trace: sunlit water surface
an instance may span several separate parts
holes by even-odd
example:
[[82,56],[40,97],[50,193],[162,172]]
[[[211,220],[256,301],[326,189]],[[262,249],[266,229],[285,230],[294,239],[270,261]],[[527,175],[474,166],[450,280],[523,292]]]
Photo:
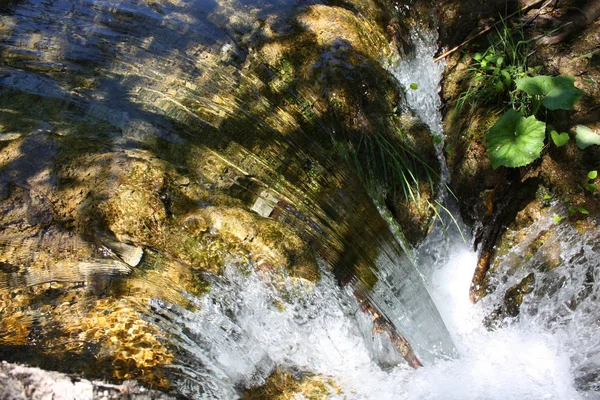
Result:
[[[557,326],[547,326],[535,316],[526,315],[494,331],[487,331],[482,322],[487,312],[484,302],[474,305],[468,300],[468,291],[477,256],[458,238],[452,244],[442,265],[437,265],[429,283],[430,291],[454,339],[459,355],[456,359],[442,360],[415,370],[398,360],[400,366],[381,368],[390,365],[392,350],[385,334],[373,333],[371,317],[362,311],[351,294],[339,288],[327,271],[316,285],[280,275],[262,275],[233,262],[224,275],[216,281],[210,295],[198,300],[202,310],[194,313],[166,309],[164,305],[158,309],[187,331],[181,343],[205,367],[206,375],[197,376],[193,384],[188,381],[179,388],[182,392],[194,396],[235,397],[235,387],[260,385],[275,367],[299,373],[331,378],[339,386],[340,394],[331,394],[331,398],[352,399],[567,399],[596,398],[593,393],[576,392],[574,372],[585,350],[585,340],[576,339],[594,333],[594,327],[580,332],[579,322],[573,318]],[[539,306],[551,310],[556,306],[542,302]]]
[[[455,229],[438,226],[415,254],[416,264],[455,344],[456,356],[441,355],[418,369],[409,368],[394,348],[387,334],[376,329],[372,315],[364,312],[350,289],[341,289],[325,264],[321,264],[322,277],[316,284],[290,277],[283,271],[267,274],[245,261],[230,259],[222,275],[212,277],[210,294],[186,297],[198,307],[185,309],[161,299],[151,300],[152,320],[161,326],[180,353],[171,367],[177,392],[192,398],[237,398],[245,388],[261,385],[275,369],[325,378],[331,386],[331,399],[564,399],[597,398],[597,367],[600,363],[597,295],[600,287],[585,277],[599,273],[599,266],[598,232],[581,237],[566,224],[556,225],[551,218],[562,210],[551,209],[530,229],[533,236],[541,230],[556,229],[555,241],[564,262],[559,268],[537,275],[539,292],[525,298],[521,315],[489,331],[482,322],[502,301],[502,291],[524,278],[517,273],[496,284],[498,290],[474,306],[467,297],[476,259],[467,236],[464,241]],[[251,31],[233,2],[123,2],[103,1],[78,2],[76,8],[68,1],[26,2],[17,12],[3,16],[4,43],[0,86],[76,104],[75,112],[108,122],[122,130],[113,143],[125,146],[152,135],[177,143],[172,127],[160,117],[161,112],[185,123],[195,119],[193,113],[178,101],[181,97],[197,100],[217,119],[242,113],[246,104],[232,104],[198,94],[219,92],[220,88],[238,84],[231,76],[211,70],[217,65],[195,56],[205,50],[221,56],[223,63],[236,63],[234,45],[219,25],[236,24],[237,29]],[[416,55],[400,62],[394,72],[405,88],[416,82],[418,89],[407,89],[407,102],[436,135],[442,135],[438,90],[442,66],[432,64],[436,38],[415,32]],[[14,165],[5,172],[12,180],[25,182],[51,156],[38,158],[39,166]],[[249,1],[242,4],[261,18],[284,15],[288,8],[283,2],[265,2],[263,15]],[[511,270],[525,251],[517,246],[499,269]],[[78,72],[90,66],[101,75],[78,76]],[[191,75],[205,77],[197,87],[184,79]],[[388,312],[404,315],[395,303]],[[580,298],[577,308],[571,304],[574,297]],[[194,47],[198,42],[207,44],[204,49]]]

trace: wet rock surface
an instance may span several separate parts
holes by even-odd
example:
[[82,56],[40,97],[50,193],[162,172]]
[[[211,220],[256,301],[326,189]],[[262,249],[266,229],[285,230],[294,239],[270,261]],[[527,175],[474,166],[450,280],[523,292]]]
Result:
[[8,400],[43,399],[69,400],[104,399],[108,400],[119,399],[155,400],[162,399],[172,399],[176,398],[163,393],[146,389],[131,381],[120,385],[109,384],[97,381],[91,381],[54,372],[3,362],[0,366],[0,385],[2,385],[2,392],[0,398]]
[[[473,54],[485,50],[493,36],[488,34],[449,57],[443,91],[445,102],[445,131],[448,137],[445,151],[452,177],[452,189],[458,194],[462,217],[471,223],[476,234],[475,246],[479,246],[480,256],[471,291],[471,299],[476,301],[495,290],[498,282],[513,281],[515,275],[520,280],[537,271],[549,271],[561,265],[562,260],[555,256],[561,252],[547,243],[555,243],[554,236],[565,224],[581,234],[581,240],[590,240],[586,232],[590,229],[594,230],[598,220],[598,192],[584,189],[588,172],[599,169],[600,149],[596,145],[583,150],[577,147],[574,138],[574,127],[584,125],[596,130],[599,123],[597,109],[600,72],[594,43],[600,34],[600,26],[597,18],[579,25],[570,23],[581,4],[575,1],[538,5],[518,19],[508,20],[508,24],[526,24],[524,30],[526,38],[532,38],[528,62],[529,67],[539,66],[541,74],[575,76],[575,86],[584,91],[584,96],[571,112],[558,112],[548,115],[548,122],[561,131],[570,133],[571,141],[563,147],[554,146],[549,138],[541,157],[530,165],[520,168],[492,168],[486,153],[485,134],[498,118],[504,108],[499,103],[480,104],[476,107],[456,107],[459,96],[467,90],[468,82],[466,78]],[[473,30],[469,33],[464,29],[460,39],[453,39],[451,35],[442,33],[442,40],[449,48],[486,26],[494,16],[488,13],[500,2],[489,2],[480,15],[469,14],[463,18],[478,19],[478,25],[470,24]],[[539,291],[541,285],[536,278],[534,293],[525,293],[519,288],[502,285],[506,298],[503,315],[513,317],[518,313],[517,300],[521,295],[530,296]],[[555,224],[530,238],[530,229],[549,217],[548,212],[555,212]],[[513,266],[506,269],[507,259],[526,239],[530,246],[509,264]],[[570,29],[549,32],[565,22]],[[468,2],[449,6],[453,9],[469,7]],[[546,260],[532,267],[530,259]],[[457,14],[450,22],[461,18]]]
[[[132,379],[155,389],[168,390],[176,376],[168,366],[180,355],[153,316],[152,300],[191,310],[197,307],[191,298],[210,291],[210,277],[220,274],[230,260],[242,260],[263,271],[285,267],[292,276],[313,281],[319,278],[317,255],[333,266],[338,280],[368,292],[379,280],[374,264],[379,254],[373,240],[389,230],[365,190],[368,185],[388,187],[394,183],[385,157],[369,166],[371,144],[383,139],[389,152],[404,151],[411,169],[409,186],[424,200],[414,207],[396,191],[390,191],[386,200],[414,243],[423,237],[434,213],[427,200],[435,198],[439,170],[430,131],[422,124],[404,123],[415,116],[402,106],[403,91],[386,67],[411,47],[392,4],[366,0],[327,4],[238,1],[129,1],[85,2],[24,0],[0,5],[0,207],[0,305],[0,358],[50,369],[59,364],[64,372],[119,382]],[[253,207],[265,191],[273,194],[269,212],[257,212]]]

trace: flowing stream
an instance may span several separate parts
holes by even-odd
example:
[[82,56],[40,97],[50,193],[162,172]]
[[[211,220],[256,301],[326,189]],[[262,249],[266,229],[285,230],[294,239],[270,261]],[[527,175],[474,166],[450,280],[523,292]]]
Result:
[[[598,251],[597,232],[579,242],[571,227],[564,225],[558,228],[557,235],[547,247],[559,244],[565,263],[558,269],[542,275],[540,293],[550,285],[556,286],[557,297],[544,295],[526,299],[520,316],[490,332],[484,325],[483,320],[502,299],[492,294],[475,306],[468,300],[468,292],[477,257],[466,237],[464,241],[457,229],[467,230],[459,221],[453,226],[449,220],[439,224],[416,252],[417,265],[456,346],[456,355],[452,358],[439,358],[416,370],[406,366],[385,333],[375,333],[371,316],[361,310],[351,291],[340,288],[327,270],[316,284],[296,280],[282,273],[271,275],[254,272],[252,268],[232,261],[223,276],[216,278],[210,294],[196,300],[201,311],[193,313],[171,308],[164,304],[155,304],[157,313],[176,323],[172,325],[189,355],[189,364],[179,366],[193,376],[182,380],[179,390],[186,395],[199,398],[220,398],[235,397],[237,387],[259,386],[274,368],[331,379],[329,399],[570,399],[597,398],[594,385],[583,384],[587,378],[594,382],[599,346],[596,317],[598,308],[595,300],[599,285],[592,284],[581,306],[571,311],[565,306],[584,285],[586,275],[598,270]],[[409,76],[402,71],[432,71],[432,56],[435,50],[435,37],[419,41],[415,58],[403,61],[399,66],[398,75],[404,85],[417,81],[421,87],[411,97],[408,104],[440,134],[441,121],[436,95],[441,74]],[[553,226],[552,217],[560,211],[552,207],[531,229],[532,236]],[[500,268],[511,268],[523,249],[517,246]],[[498,294],[523,278],[518,276],[499,284]],[[529,263],[541,262],[532,258]]]
[[[376,315],[366,311],[352,283],[341,287],[330,265],[320,260],[320,278],[314,282],[293,276],[285,269],[265,269],[243,257],[225,254],[222,272],[205,274],[211,290],[206,293],[176,290],[186,301],[173,301],[169,295],[152,297],[145,307],[147,324],[156,324],[177,354],[168,367],[175,392],[193,399],[227,399],[240,397],[245,390],[263,385],[275,370],[320,381],[330,399],[595,399],[599,390],[600,342],[597,298],[600,286],[593,277],[600,272],[600,235],[597,228],[581,236],[568,224],[554,222],[553,215],[567,212],[553,204],[527,232],[528,237],[516,246],[497,268],[508,273],[506,280],[492,283],[495,291],[474,306],[467,296],[477,258],[462,222],[449,217],[458,214],[444,188],[450,173],[443,169],[440,200],[446,210],[425,241],[409,257],[387,230],[383,238],[366,244],[377,247],[377,281],[363,295],[408,342],[424,367],[412,369],[401,356],[396,339]],[[245,79],[226,70],[252,51],[237,48],[230,32],[251,36],[256,27],[244,17],[251,15],[261,22],[269,20],[274,31],[286,32],[282,21],[291,6],[272,0],[253,8],[254,2],[172,1],[55,0],[51,1],[24,1],[2,16],[2,57],[0,85],[4,97],[2,143],[15,139],[11,117],[19,113],[8,106],[11,95],[19,106],[33,104],[54,118],[53,126],[34,118],[26,119],[30,131],[19,150],[37,161],[3,164],[2,193],[34,184],[53,186],[59,178],[43,171],[61,155],[50,136],[69,137],[71,124],[88,133],[91,127],[110,126],[98,134],[99,152],[117,149],[125,155],[150,137],[166,148],[181,143],[181,130],[174,121],[186,127],[184,134],[196,134],[196,129],[217,129],[245,117],[263,133],[274,130],[245,111],[250,107],[271,107]],[[393,72],[405,88],[416,82],[418,89],[407,89],[407,104],[441,141],[437,149],[442,162],[443,135],[438,92],[443,66],[432,62],[436,47],[435,35],[414,31],[415,53],[400,61]],[[520,314],[489,329],[483,323],[502,302],[505,290],[524,279],[518,265],[535,266],[545,262],[544,253],[563,260],[559,267],[536,274],[536,290],[524,298]],[[22,273],[19,277],[7,266],[3,272],[0,290],[70,279],[81,272],[77,263],[75,272],[63,271],[65,276],[43,275],[38,283]],[[285,154],[304,155],[302,148],[285,147],[280,141],[269,144],[272,165],[285,164]],[[129,266],[96,261],[107,280],[131,273]],[[249,150],[259,146],[248,138],[239,164],[251,169],[262,161]],[[171,286],[137,268],[141,277],[156,291],[167,293]],[[525,260],[527,245],[549,230],[554,233],[540,245],[537,254]],[[202,144],[233,159],[233,144],[207,142]],[[44,222],[44,214],[30,198],[25,219]],[[219,97],[228,89],[248,86],[246,99]],[[100,165],[107,171],[117,171],[121,166],[119,157]],[[40,324],[52,311],[39,311],[34,322]],[[256,180],[272,178],[274,168],[267,168]],[[23,348],[12,344],[3,350],[5,355]],[[348,211],[336,203],[331,214]],[[330,197],[341,204],[346,193]],[[277,122],[290,123],[282,111]],[[12,333],[0,330],[1,341]],[[57,113],[47,102],[61,108]]]

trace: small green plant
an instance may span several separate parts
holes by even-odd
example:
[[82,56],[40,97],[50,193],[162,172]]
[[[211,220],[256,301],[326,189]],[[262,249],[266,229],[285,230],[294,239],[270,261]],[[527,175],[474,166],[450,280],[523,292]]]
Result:
[[[584,93],[574,86],[574,77],[560,76],[556,77],[540,75],[533,77],[524,77],[515,81],[517,90],[524,92],[527,100],[520,104],[521,110],[509,109],[486,134],[487,152],[494,169],[500,166],[513,167],[519,167],[527,165],[539,157],[544,146],[546,127],[545,122],[539,121],[536,117],[542,106],[551,111],[561,109],[570,111]],[[568,143],[569,135],[565,133],[559,133],[550,128],[548,133],[557,147]],[[532,112],[530,116],[525,117],[524,111]]]
[[501,28],[496,30],[495,39],[490,41],[489,46],[482,52],[475,53],[472,57],[471,63],[464,78],[470,82],[467,90],[462,93],[457,102],[457,107],[460,109],[466,105],[474,107],[499,101],[509,95],[512,102],[519,101],[514,84],[515,80],[528,75],[527,60],[530,41],[525,39],[525,35],[522,29],[512,29],[507,24],[503,19]]
[[532,114],[537,114],[541,105],[550,110],[571,110],[583,95],[582,91],[574,86],[574,77],[570,76],[559,76],[555,77],[551,76],[540,75],[531,77],[524,77],[516,81],[516,88],[528,94],[532,100],[533,106]]
[[550,136],[553,142],[557,147],[561,147],[565,145],[569,142],[570,138],[569,134],[565,132],[561,133],[557,132],[552,126],[548,125],[548,131],[550,132]]
[[569,206],[569,213],[571,217],[577,213],[580,213],[584,215],[589,215],[589,211],[585,208],[581,206]]
[[598,185],[592,182],[595,181],[598,176],[598,172],[595,170],[592,171],[589,171],[586,182],[584,184],[584,189],[588,192],[592,194],[594,194],[598,189]]

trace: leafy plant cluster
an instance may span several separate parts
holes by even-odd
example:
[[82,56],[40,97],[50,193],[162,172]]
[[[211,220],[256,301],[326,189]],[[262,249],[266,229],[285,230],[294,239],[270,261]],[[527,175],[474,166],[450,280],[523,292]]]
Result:
[[[466,72],[465,77],[469,83],[469,87],[458,97],[457,106],[461,110],[465,105],[474,106],[494,103],[501,101],[509,94],[512,103],[520,101],[519,95],[515,90],[514,83],[516,79],[527,76],[528,69],[527,62],[530,41],[526,40],[523,30],[513,31],[503,20],[502,29],[497,29],[497,37],[484,51],[473,54],[471,63]],[[532,72],[540,72],[538,67]]]
[[[597,192],[599,187],[595,182],[599,175],[597,170],[592,170],[587,173],[586,178],[582,185],[577,185],[580,189],[593,195]],[[583,206],[574,204],[570,204],[568,208],[569,216],[572,216],[576,214],[589,215],[589,211]],[[563,220],[565,218],[558,215],[553,216],[553,222],[557,223]],[[570,203],[569,197],[565,197],[564,200],[566,203]],[[548,195],[543,198],[548,201],[552,196]]]
[[[467,71],[466,78],[470,81],[467,90],[462,93],[457,102],[458,109],[468,104],[472,107],[480,105],[501,103],[508,98],[510,107],[486,134],[487,152],[493,167],[521,167],[529,164],[539,158],[544,147],[546,136],[557,146],[563,146],[571,139],[567,132],[559,132],[546,123],[546,118],[550,112],[557,110],[571,110],[584,93],[574,85],[574,78],[569,76],[553,76],[539,75],[541,67],[529,68],[527,59],[531,40],[527,40],[522,29],[513,30],[503,21],[502,28],[497,30],[496,38],[483,53],[475,53],[472,57],[472,62]],[[576,126],[576,144],[581,150],[595,144],[600,146],[600,136],[586,126]]]
[[[584,93],[574,86],[574,78],[561,76],[556,77],[541,75],[532,77],[523,77],[515,81],[517,90],[524,93],[527,97],[525,103],[529,107],[521,106],[518,111],[512,108],[505,113],[488,132],[486,136],[487,146],[487,152],[494,169],[500,166],[513,167],[519,167],[527,165],[539,157],[544,146],[547,130],[553,142],[559,147],[567,143],[569,139],[568,133],[559,133],[543,121],[538,120],[536,116],[542,107],[546,110],[571,110]],[[530,111],[531,115],[527,116]]]

